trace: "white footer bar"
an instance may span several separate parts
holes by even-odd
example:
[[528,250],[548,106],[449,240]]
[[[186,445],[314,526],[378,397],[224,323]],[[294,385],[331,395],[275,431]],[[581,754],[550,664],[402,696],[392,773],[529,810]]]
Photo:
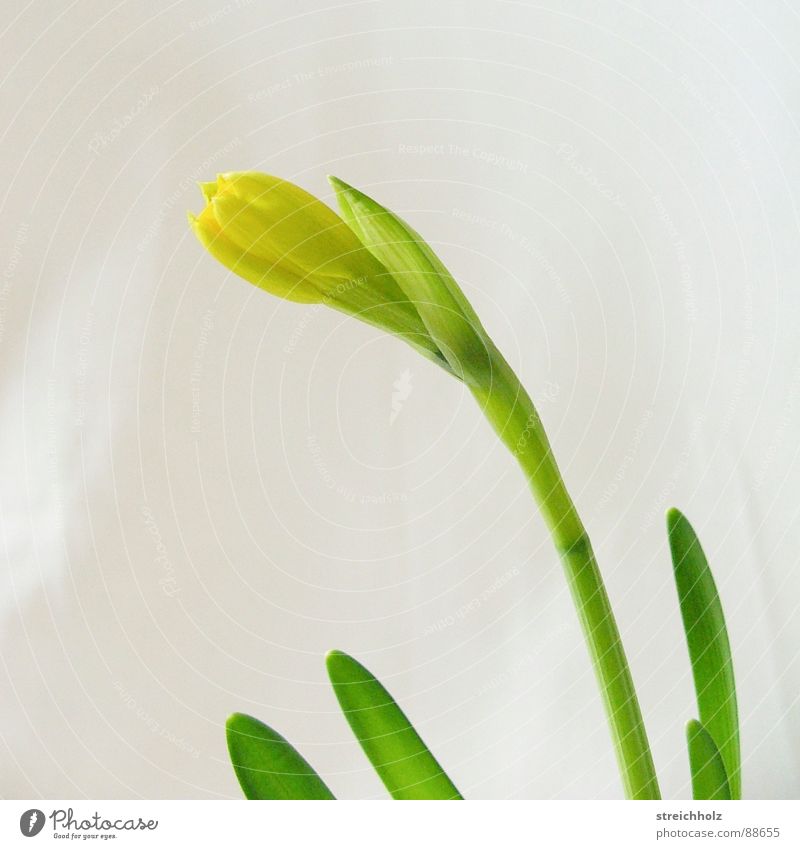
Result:
[[408,849],[419,846],[476,847],[566,847],[619,848],[715,846],[724,847],[774,847],[778,849],[800,846],[800,803],[795,801],[695,802],[504,801],[437,803],[432,802],[346,801],[331,803],[308,802],[56,800],[0,801],[0,846],[21,846],[81,844],[139,847],[296,847]]

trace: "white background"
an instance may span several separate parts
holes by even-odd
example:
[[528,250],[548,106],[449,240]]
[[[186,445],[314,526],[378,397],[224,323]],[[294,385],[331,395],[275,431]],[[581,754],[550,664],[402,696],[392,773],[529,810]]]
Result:
[[[330,200],[324,174],[335,173],[405,215],[439,250],[538,403],[567,479],[594,540],[626,642],[665,797],[689,796],[683,726],[696,713],[663,527],[663,510],[677,504],[696,525],[715,569],[732,636],[742,719],[745,796],[789,799],[800,793],[800,596],[798,230],[800,16],[788,2],[354,2],[40,2],[5,4],[1,47],[0,410],[0,630],[0,795],[8,797],[239,797],[222,734],[229,712],[247,711],[275,726],[300,748],[342,798],[382,797],[384,791],[358,749],[325,681],[323,654],[334,646],[357,655],[390,687],[465,795],[474,798],[613,798],[622,795],[598,694],[563,576],[520,473],[461,386],[395,340],[332,312],[278,302],[228,274],[189,235],[184,210],[202,207],[194,182],[224,170],[259,169],[281,175]],[[408,390],[392,422],[397,381]]]

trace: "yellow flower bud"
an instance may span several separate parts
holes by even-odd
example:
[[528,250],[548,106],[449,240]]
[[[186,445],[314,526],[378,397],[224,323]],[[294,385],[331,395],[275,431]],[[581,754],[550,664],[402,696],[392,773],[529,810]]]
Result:
[[318,199],[290,182],[257,172],[235,172],[218,175],[216,181],[199,184],[207,205],[197,217],[189,213],[189,221],[199,240],[214,257],[236,274],[264,290],[285,299],[302,303],[324,303],[399,336],[449,371],[449,366],[408,297],[379,259],[368,250],[345,221]]
[[263,174],[245,172],[219,175],[216,182],[200,184],[208,204],[198,217],[190,216],[192,227],[202,243],[225,266],[250,282],[281,297],[305,303],[321,302],[341,291],[341,284],[384,275],[386,270],[366,251],[350,228],[327,206],[300,188],[286,181]]

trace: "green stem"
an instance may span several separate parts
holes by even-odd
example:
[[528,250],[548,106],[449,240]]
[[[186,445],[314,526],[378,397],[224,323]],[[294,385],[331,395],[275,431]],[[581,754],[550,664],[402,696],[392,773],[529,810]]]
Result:
[[659,789],[647,736],[627,660],[608,596],[587,534],[566,488],[535,407],[513,371],[497,350],[490,351],[493,365],[491,386],[469,386],[482,409],[502,440],[516,457],[527,477],[532,491],[550,531],[564,568],[602,693],[626,795],[631,799],[660,799]]

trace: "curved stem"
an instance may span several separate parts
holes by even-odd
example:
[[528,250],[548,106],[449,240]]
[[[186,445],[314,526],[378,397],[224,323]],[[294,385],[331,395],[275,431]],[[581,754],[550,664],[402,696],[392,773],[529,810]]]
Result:
[[570,548],[560,552],[570,588],[591,654],[613,736],[619,765],[626,794],[630,799],[659,799],[660,794],[649,744],[633,682],[613,612],[588,537],[584,536]]
[[493,365],[491,385],[469,387],[499,436],[516,457],[527,477],[532,491],[551,533],[562,562],[600,686],[626,794],[629,799],[659,799],[660,795],[650,748],[628,663],[610,603],[589,539],[564,483],[537,412],[531,400],[510,367],[495,348],[492,352]]

